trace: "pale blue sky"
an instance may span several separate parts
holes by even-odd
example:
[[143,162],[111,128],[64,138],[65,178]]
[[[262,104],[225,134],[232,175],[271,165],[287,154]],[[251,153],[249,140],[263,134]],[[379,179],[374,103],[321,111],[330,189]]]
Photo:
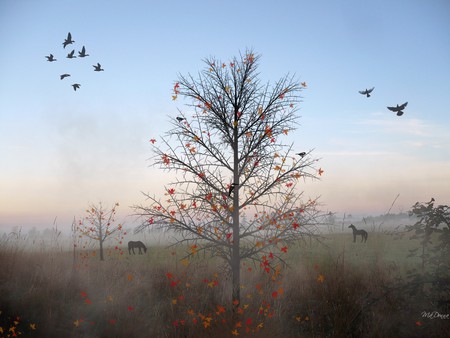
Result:
[[[88,202],[120,203],[123,216],[132,212],[127,206],[143,202],[141,191],[162,192],[161,182],[171,181],[166,174],[155,168],[148,168],[151,153],[148,140],[159,135],[169,128],[167,115],[175,115],[183,102],[171,101],[171,91],[178,74],[196,73],[203,68],[202,59],[213,56],[226,61],[249,48],[262,55],[260,69],[262,79],[274,82],[287,73],[296,74],[297,78],[308,83],[300,113],[301,125],[292,136],[298,150],[313,149],[325,173],[321,180],[304,184],[306,197],[320,195],[325,209],[341,213],[376,214],[387,211],[396,195],[400,196],[393,211],[406,210],[415,202],[435,197],[438,203],[450,204],[450,2],[446,1],[179,1],[34,1],[0,0],[0,227],[37,225],[50,226],[56,216],[63,226],[82,214]],[[72,49],[80,50],[84,44],[90,57],[68,61],[64,56]],[[409,102],[402,118],[387,110],[386,106],[399,104]],[[61,45],[70,30],[75,43],[64,50]],[[371,98],[365,98],[357,92],[374,85],[375,89]],[[105,72],[94,73],[92,65],[101,62]],[[50,64],[44,57],[52,52],[59,61]],[[70,84],[81,83],[80,91],[74,92]],[[59,75],[67,72],[73,76],[60,81]]]

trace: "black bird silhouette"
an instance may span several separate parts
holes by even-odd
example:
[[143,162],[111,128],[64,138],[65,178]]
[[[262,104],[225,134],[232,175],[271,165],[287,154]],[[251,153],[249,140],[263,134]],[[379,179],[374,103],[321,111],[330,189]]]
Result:
[[93,65],[94,69],[95,67],[94,71],[98,71],[96,72],[100,71],[104,71],[104,69],[102,69],[100,64],[98,62],[97,65]]
[[72,85],[72,86],[74,90],[75,91],[80,88],[81,85],[77,83],[73,84]]
[[186,119],[182,117],[176,117],[176,119],[180,122]]
[[60,76],[61,81],[62,80],[67,77],[71,76],[71,75],[66,73],[61,75]]
[[230,198],[232,191],[233,193],[233,191],[235,187],[236,186],[240,185],[236,183],[232,183],[229,188],[228,195]]
[[85,57],[90,55],[88,54],[86,54],[85,46],[83,46],[81,52],[79,51],[78,53],[80,58],[81,57]]
[[374,90],[374,87],[370,88],[372,89],[366,89],[363,91],[359,91],[360,94],[365,95],[368,97],[370,97],[370,93]]
[[409,102],[405,102],[405,103],[399,106],[397,103],[396,107],[386,107],[390,110],[397,113],[397,116],[402,116],[404,112],[403,111],[407,105],[408,103]]
[[72,59],[72,58],[76,58],[76,56],[74,56],[75,50],[72,50],[67,56],[67,58]]
[[71,33],[69,32],[67,37],[63,43],[63,47],[64,49],[67,45],[72,44],[76,41],[72,40]]
[[299,152],[301,153],[296,153],[296,155],[298,155],[303,158],[306,154],[306,152]]
[[48,55],[50,56],[45,56],[47,59],[47,61],[52,62],[56,61],[58,60],[54,58],[53,54]]

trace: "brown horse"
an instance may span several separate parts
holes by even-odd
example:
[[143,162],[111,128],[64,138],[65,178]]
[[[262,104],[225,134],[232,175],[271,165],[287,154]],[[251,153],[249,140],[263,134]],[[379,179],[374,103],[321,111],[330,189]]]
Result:
[[356,227],[352,224],[347,228],[351,228],[353,231],[353,242],[356,242],[356,238],[359,234],[362,237],[361,242],[366,242],[368,237],[368,233],[364,230],[360,230],[356,229]]
[[135,253],[134,249],[136,248],[140,249],[139,250],[138,254],[142,254],[141,248],[142,250],[143,248],[144,253],[146,253],[147,249],[143,242],[139,241],[129,241],[128,244],[128,248],[130,256],[132,251],[134,255]]

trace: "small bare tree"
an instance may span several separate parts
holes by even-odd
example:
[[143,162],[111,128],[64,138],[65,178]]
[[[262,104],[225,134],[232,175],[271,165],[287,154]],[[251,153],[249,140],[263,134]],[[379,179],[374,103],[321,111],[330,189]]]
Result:
[[110,210],[105,208],[100,201],[99,205],[90,204],[88,209],[86,209],[86,216],[79,220],[75,230],[83,235],[99,242],[100,260],[104,261],[103,245],[106,239],[114,234],[122,231],[122,225],[120,224],[115,225],[116,208],[120,205],[117,202]]
[[171,118],[173,127],[162,140],[163,147],[158,146],[157,140],[152,139],[155,164],[177,174],[176,181],[166,188],[165,197],[161,198],[145,194],[151,205],[137,205],[133,207],[141,222],[138,232],[150,227],[168,229],[178,232],[177,243],[191,243],[191,256],[202,250],[224,259],[230,269],[232,279],[232,300],[235,305],[240,301],[241,260],[249,259],[260,265],[266,272],[271,272],[287,251],[289,244],[311,234],[318,221],[319,214],[315,200],[301,200],[302,193],[297,190],[298,183],[308,178],[316,178],[317,169],[313,166],[317,160],[310,158],[311,151],[295,153],[293,146],[282,143],[281,139],[293,131],[298,119],[296,112],[301,101],[300,92],[307,84],[296,82],[292,76],[285,76],[273,85],[262,84],[258,77],[258,62],[260,57],[250,51],[225,63],[210,57],[205,60],[206,68],[196,79],[192,76],[180,76],[174,87],[173,99],[184,97],[192,115],[179,112],[179,116]]

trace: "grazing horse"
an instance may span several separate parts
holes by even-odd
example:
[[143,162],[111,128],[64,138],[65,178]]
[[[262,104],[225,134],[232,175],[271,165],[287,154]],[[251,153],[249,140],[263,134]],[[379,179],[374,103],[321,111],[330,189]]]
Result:
[[351,228],[353,231],[353,242],[356,242],[356,239],[357,235],[361,235],[362,239],[361,238],[361,242],[366,242],[368,237],[368,233],[364,230],[360,230],[356,229],[356,227],[352,224],[347,228]]
[[147,249],[143,242],[139,241],[129,241],[128,244],[128,248],[130,256],[132,251],[134,255],[135,253],[134,249],[137,248],[139,249],[139,254],[143,254],[142,253],[141,249],[143,249],[144,253],[146,253]]

